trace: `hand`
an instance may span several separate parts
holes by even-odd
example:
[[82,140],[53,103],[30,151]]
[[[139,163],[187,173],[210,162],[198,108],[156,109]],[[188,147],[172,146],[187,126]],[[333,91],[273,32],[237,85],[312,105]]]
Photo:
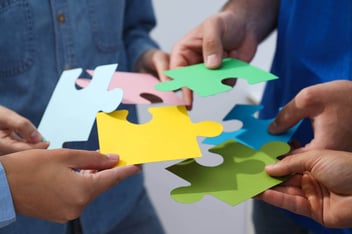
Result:
[[221,64],[222,58],[229,57],[238,58],[245,61],[250,61],[253,57],[256,51],[257,43],[255,35],[253,31],[249,31],[248,21],[244,13],[241,11],[236,12],[228,10],[220,12],[208,18],[175,44],[171,54],[170,67],[173,68],[204,62],[208,68],[218,68]]
[[[254,25],[250,19],[255,19],[249,16],[248,12],[258,15],[262,15],[260,12],[241,5],[240,1],[229,1],[222,11],[208,18],[174,45],[170,58],[170,68],[172,69],[204,62],[208,68],[213,69],[220,67],[223,57],[232,57],[249,62],[253,57],[256,51],[259,40],[258,30],[251,27]],[[190,105],[193,101],[193,94],[189,89],[184,92],[185,102]],[[234,86],[233,79],[229,85]],[[261,18],[260,21],[267,21]],[[260,9],[260,7],[255,7],[255,9]],[[236,6],[237,3],[242,6]],[[251,4],[243,4],[247,6]],[[272,9],[276,9],[274,6]]]
[[[244,18],[228,11],[215,14],[207,19],[175,44],[171,53],[170,66],[171,69],[200,63],[204,61],[207,67],[213,69],[219,67],[221,64],[223,57],[233,57],[248,61],[252,59],[256,50],[256,43],[250,33],[247,33]],[[193,98],[193,92],[188,89],[183,89],[184,99],[190,110],[192,108]]]
[[138,60],[135,69],[138,72],[151,74],[157,77],[162,81],[166,80],[167,79],[165,75],[163,75],[163,71],[168,70],[169,68],[169,55],[166,53],[160,50],[156,49],[150,49],[143,53]]
[[[127,177],[135,174],[140,171],[140,167],[136,166],[114,167],[118,162],[118,157],[112,155],[108,157],[97,152],[89,151],[61,149],[57,150],[48,150],[38,149],[36,150],[29,150],[10,154],[0,157],[0,161],[5,169],[13,200],[16,212],[21,214],[56,222],[64,223],[79,216],[85,206],[97,196]],[[80,173],[75,169],[98,170],[94,173]]]
[[[170,78],[169,78],[162,73],[166,70],[169,70],[169,55],[166,53],[160,50],[153,49],[147,51],[141,55],[141,57],[138,61],[136,67],[138,72],[149,73],[157,77],[158,77],[161,82],[170,80]],[[184,99],[187,107],[190,111],[192,105],[192,101],[189,100],[190,89],[184,88],[182,90]]]
[[282,176],[294,174],[289,180],[282,184],[264,192],[257,197],[271,204],[288,210],[298,214],[307,216],[328,227],[351,227],[352,213],[352,153],[340,151],[320,150],[314,150],[288,156],[277,163],[266,167],[267,173],[272,176]]
[[352,146],[351,142],[352,136],[352,110],[350,106],[352,102],[352,82],[339,80],[312,86],[304,89],[279,112],[274,121],[269,127],[269,132],[276,134],[284,132],[293,126],[299,121],[304,118],[308,118],[311,120],[314,131],[314,137],[310,143],[299,150],[324,149],[330,149],[348,151],[352,151]]
[[48,147],[49,143],[45,142],[42,142],[42,138],[40,134],[29,120],[6,108],[0,105],[0,155],[30,149],[41,148],[43,149]]

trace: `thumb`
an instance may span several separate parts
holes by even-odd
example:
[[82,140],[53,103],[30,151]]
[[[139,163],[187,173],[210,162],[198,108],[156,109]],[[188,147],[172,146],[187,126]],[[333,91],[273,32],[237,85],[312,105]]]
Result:
[[280,161],[274,164],[268,165],[264,168],[269,175],[274,176],[284,176],[292,174],[301,173],[305,171],[311,171],[312,167],[313,167],[313,163],[316,158],[320,156],[314,151],[307,151],[305,152],[296,154],[292,154],[286,157]]
[[42,137],[33,124],[26,118],[20,115],[15,112],[0,105],[0,128],[9,129],[21,135],[22,138],[31,143],[37,143],[41,141]]
[[223,27],[220,21],[215,21],[209,20],[204,23],[204,27],[205,27],[202,44],[203,59],[205,62],[205,64],[208,68],[213,69],[217,68],[221,65],[223,54],[222,35],[222,27]]
[[65,150],[61,149],[61,153],[64,154],[63,160],[72,168],[76,169],[93,170],[101,170],[111,168],[117,165],[119,159],[118,155],[113,154],[109,154],[105,155],[95,151],[77,150]]

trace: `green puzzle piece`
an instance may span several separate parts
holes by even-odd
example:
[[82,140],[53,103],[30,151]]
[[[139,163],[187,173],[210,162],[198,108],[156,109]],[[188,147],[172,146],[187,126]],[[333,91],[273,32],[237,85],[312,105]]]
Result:
[[277,76],[255,67],[242,61],[231,58],[224,59],[220,68],[216,69],[207,69],[203,63],[184,67],[166,71],[165,70],[164,74],[174,79],[173,80],[162,82],[156,85],[155,89],[162,91],[170,91],[179,89],[183,87],[189,88],[201,96],[208,96],[223,92],[230,91],[232,87],[223,84],[222,81],[227,78],[241,78],[247,80],[248,84],[253,84],[270,80],[277,79]]
[[181,203],[193,203],[202,199],[205,194],[211,195],[233,206],[238,204],[284,181],[286,178],[277,178],[271,177],[265,172],[264,167],[269,164],[276,162],[278,157],[288,152],[290,148],[288,144],[281,142],[271,142],[266,144],[258,151],[252,149],[240,143],[233,140],[229,140],[208,150],[211,152],[216,153],[222,156],[224,160],[222,164],[214,167],[209,167],[200,165],[193,159],[187,159],[166,169],[191,183],[191,186],[181,187],[177,188],[171,191],[171,195],[174,200]]

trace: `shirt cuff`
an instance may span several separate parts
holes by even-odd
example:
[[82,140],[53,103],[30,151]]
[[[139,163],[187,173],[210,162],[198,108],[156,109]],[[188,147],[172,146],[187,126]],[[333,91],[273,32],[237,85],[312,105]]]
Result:
[[1,163],[0,164],[0,228],[5,226],[15,221],[16,219],[16,215],[10,190],[6,175],[6,173]]

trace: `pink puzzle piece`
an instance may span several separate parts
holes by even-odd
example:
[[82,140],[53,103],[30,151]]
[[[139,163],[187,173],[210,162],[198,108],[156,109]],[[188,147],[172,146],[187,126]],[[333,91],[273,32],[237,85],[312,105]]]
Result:
[[[184,101],[178,96],[173,92],[166,92],[155,90],[154,86],[159,83],[160,83],[158,79],[149,74],[142,73],[122,72],[115,72],[109,86],[109,90],[116,88],[121,88],[124,92],[122,103],[127,104],[148,104],[161,102],[166,104],[177,105],[185,105]],[[88,86],[91,79],[81,78],[76,81],[78,86],[83,87],[83,88]],[[87,70],[87,73],[93,77],[94,71],[90,70]]]

